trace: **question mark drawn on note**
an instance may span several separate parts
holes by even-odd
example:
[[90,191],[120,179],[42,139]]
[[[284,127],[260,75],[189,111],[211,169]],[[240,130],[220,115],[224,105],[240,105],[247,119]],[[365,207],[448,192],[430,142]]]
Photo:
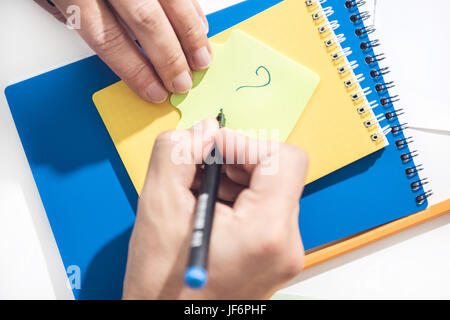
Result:
[[262,85],[258,85],[250,86],[252,85],[242,86],[239,87],[235,90],[237,91],[243,88],[257,88],[264,87],[270,84],[271,80],[271,75],[269,71],[266,67],[262,66],[259,66],[256,70],[256,75],[259,76],[259,71],[260,69],[264,69],[267,73],[268,77],[268,81],[264,84]]

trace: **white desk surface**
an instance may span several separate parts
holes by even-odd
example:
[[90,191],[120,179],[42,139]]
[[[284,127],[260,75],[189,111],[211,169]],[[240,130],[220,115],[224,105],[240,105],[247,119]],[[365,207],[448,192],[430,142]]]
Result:
[[[303,272],[297,280],[302,280],[281,292],[316,298],[363,298],[450,298],[450,251],[448,247],[450,240],[450,214],[371,245]],[[0,299],[73,299],[72,292],[67,288],[65,271],[34,181],[4,95],[0,94],[0,101]],[[2,90],[9,84],[91,55],[92,51],[72,32],[50,17],[30,0],[6,0],[0,2],[0,86]],[[229,3],[240,2],[236,0],[222,1],[202,0],[206,12],[210,12]]]

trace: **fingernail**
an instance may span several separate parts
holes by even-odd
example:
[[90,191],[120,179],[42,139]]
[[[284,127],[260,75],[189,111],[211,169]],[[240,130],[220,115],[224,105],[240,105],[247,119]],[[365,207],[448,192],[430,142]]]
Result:
[[206,34],[208,34],[209,30],[209,27],[208,26],[203,19],[200,19],[203,26]]
[[211,56],[205,45],[205,47],[199,49],[194,53],[193,57],[193,61],[196,67],[200,69],[201,70],[205,69],[209,67],[211,63]]
[[166,90],[159,82],[160,81],[154,81],[149,87],[147,91],[147,95],[150,101],[154,103],[160,103],[166,100],[168,96],[168,92]]
[[174,78],[173,83],[174,91],[177,93],[185,93],[191,89],[193,84],[192,79],[188,71],[185,71],[180,74]]

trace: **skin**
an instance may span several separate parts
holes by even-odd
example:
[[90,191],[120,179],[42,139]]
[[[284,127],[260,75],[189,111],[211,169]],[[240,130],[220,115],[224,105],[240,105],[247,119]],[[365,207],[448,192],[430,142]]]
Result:
[[[123,299],[257,299],[268,298],[285,283],[297,275],[302,270],[304,253],[298,226],[299,202],[308,166],[307,154],[295,146],[282,144],[257,156],[256,163],[250,161],[249,140],[233,131],[218,128],[217,120],[207,119],[200,123],[204,135],[195,135],[195,128],[184,132],[191,140],[187,164],[177,164],[171,161],[172,151],[180,145],[173,137],[174,132],[164,132],[156,140],[145,185],[141,193],[135,225],[130,241],[123,293]],[[212,57],[211,49],[207,39],[208,23],[196,0],[53,0],[51,5],[47,0],[34,0],[63,23],[69,18],[67,8],[72,5],[79,6],[81,14],[81,27],[78,31],[81,36],[110,68],[144,99],[156,103],[166,100],[169,92],[184,93],[192,87],[192,70],[202,70],[209,67]],[[220,200],[216,205],[209,258],[207,286],[201,290],[192,290],[184,286],[183,279],[189,252],[196,197],[203,173],[199,165],[215,140],[225,159],[234,159],[233,164],[224,164],[219,193]],[[274,174],[264,174],[264,166],[276,162],[280,167]],[[139,41],[147,55],[142,53],[135,40]],[[245,144],[245,149],[237,148]]]
[[[203,135],[194,135],[195,129],[184,132],[192,141],[188,154],[188,164],[176,164],[169,159],[178,142],[173,139],[173,132],[167,132],[160,135],[155,143],[144,188],[141,193],[136,220],[129,246],[129,252],[123,294],[123,299],[267,299],[302,270],[304,253],[298,226],[299,204],[308,165],[307,155],[300,149],[288,144],[280,144],[257,157],[256,164],[249,164],[249,139],[228,129],[219,129],[215,119],[207,119],[195,126],[203,129]],[[201,290],[192,290],[183,285],[183,279],[188,257],[196,200],[196,192],[200,184],[202,170],[198,164],[210,149],[215,140],[225,159],[244,159],[243,164],[224,164],[219,194],[221,201],[216,204],[208,266],[209,278],[206,287]],[[279,166],[275,173],[263,174],[263,166],[276,160]],[[234,147],[245,143],[245,149],[228,147],[234,140]]]
[[[80,35],[108,66],[132,89],[145,100],[155,103],[160,103],[166,100],[169,92],[184,93],[192,88],[192,70],[204,70],[210,66],[212,59],[212,52],[207,37],[208,23],[199,5],[196,0],[54,0],[50,3],[46,0],[34,0],[42,7],[48,11],[63,23],[71,16],[66,12],[69,6],[75,5],[80,8],[81,28],[77,30]],[[134,40],[138,40],[146,54],[141,51]]]

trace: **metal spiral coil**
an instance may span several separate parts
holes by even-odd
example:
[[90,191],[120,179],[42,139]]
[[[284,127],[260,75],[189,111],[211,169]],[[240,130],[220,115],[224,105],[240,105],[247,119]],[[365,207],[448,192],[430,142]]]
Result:
[[[395,87],[394,81],[385,82],[383,78],[390,72],[389,67],[379,67],[378,63],[385,59],[384,53],[375,54],[372,50],[380,45],[380,41],[376,39],[371,40],[366,37],[375,32],[375,25],[358,27],[364,21],[370,18],[370,13],[366,11],[359,12],[358,8],[365,4],[365,0],[345,0],[345,6],[349,11],[349,19],[355,26],[355,35],[361,39],[359,46],[365,56],[364,61],[371,69],[369,73],[371,80],[375,81],[374,88],[375,92],[380,96],[379,100],[367,101],[367,97],[372,91],[370,87],[361,88],[360,83],[365,79],[364,74],[357,74],[353,71],[359,67],[358,62],[347,60],[347,56],[353,54],[350,47],[343,48],[340,44],[346,40],[344,34],[337,34],[333,32],[340,27],[338,20],[329,21],[328,19],[334,12],[332,7],[324,7],[320,6],[327,0],[305,0],[306,5],[313,8],[312,19],[320,22],[324,20],[318,27],[318,32],[320,36],[325,38],[324,43],[326,48],[332,49],[337,45],[337,49],[330,53],[331,59],[337,65],[337,71],[344,79],[344,86],[349,90],[355,90],[350,94],[350,98],[355,104],[357,113],[362,116],[368,112],[372,114],[371,118],[362,123],[369,130],[376,126],[380,129],[370,135],[371,140],[375,142],[382,140],[389,134],[400,137],[395,140],[395,146],[400,150],[405,150],[400,156],[400,160],[406,165],[419,155],[418,150],[410,151],[408,147],[414,142],[412,135],[406,137],[402,134],[408,129],[408,124],[400,122],[400,116],[404,114],[403,109],[394,109],[394,104],[400,100],[399,95],[390,95],[388,90]],[[416,192],[423,189],[429,182],[427,178],[421,178],[410,182],[411,191]],[[423,168],[423,164],[410,166],[405,169],[406,177],[413,179]],[[422,204],[433,194],[430,189],[416,196],[415,200],[418,205]],[[380,106],[384,111],[376,116],[372,110]],[[380,125],[382,121],[388,122],[384,127]],[[362,98],[366,101],[363,105],[359,105]],[[312,6],[317,5],[317,10]]]

